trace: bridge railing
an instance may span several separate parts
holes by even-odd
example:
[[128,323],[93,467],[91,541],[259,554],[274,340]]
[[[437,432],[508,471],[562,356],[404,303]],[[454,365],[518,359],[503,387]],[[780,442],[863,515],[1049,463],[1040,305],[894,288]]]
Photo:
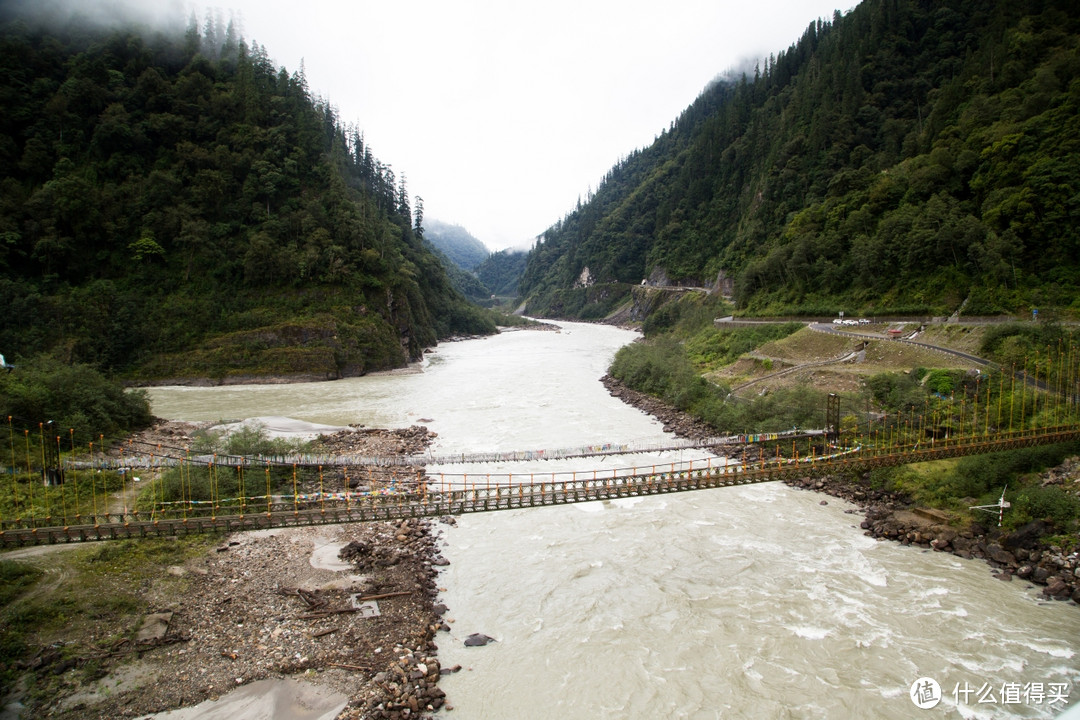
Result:
[[867,444],[820,453],[764,456],[751,463],[729,463],[712,460],[600,471],[518,475],[420,474],[412,484],[374,490],[251,495],[207,501],[190,500],[119,509],[66,519],[62,524],[52,517],[0,519],[0,545],[91,540],[339,522],[351,522],[503,510],[630,497],[763,482],[789,477],[844,472],[863,472],[870,469],[1080,439],[1080,426],[1064,425],[1040,430],[1025,430],[980,437],[963,436],[899,446]]

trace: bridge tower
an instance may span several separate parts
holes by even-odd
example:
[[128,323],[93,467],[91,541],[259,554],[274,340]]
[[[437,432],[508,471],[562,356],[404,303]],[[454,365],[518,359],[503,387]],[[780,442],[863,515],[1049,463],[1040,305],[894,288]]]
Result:
[[840,429],[840,407],[839,396],[835,393],[829,393],[827,397],[826,420],[825,425],[827,436],[830,440],[835,440],[839,437]]

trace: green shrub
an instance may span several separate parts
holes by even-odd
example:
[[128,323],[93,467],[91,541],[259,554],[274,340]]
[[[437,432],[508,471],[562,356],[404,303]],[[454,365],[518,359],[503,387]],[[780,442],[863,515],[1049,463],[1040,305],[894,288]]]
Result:
[[691,362],[700,369],[708,371],[733,363],[741,356],[767,343],[789,336],[803,327],[800,323],[783,323],[781,324],[765,324],[757,326],[719,329],[711,326],[700,331],[687,341],[687,354]]
[[7,606],[27,588],[33,585],[41,576],[42,572],[36,568],[28,565],[8,560],[0,560],[0,606]]
[[1020,525],[1032,520],[1044,519],[1052,521],[1059,529],[1070,530],[1080,518],[1080,498],[1056,486],[1033,486],[1024,488],[1018,492],[1012,502],[1013,524]]
[[15,370],[0,374],[0,417],[11,416],[16,427],[29,429],[32,437],[39,429],[39,423],[52,423],[52,432],[63,437],[62,446],[67,446],[71,435],[78,445],[83,446],[100,435],[110,436],[149,425],[153,421],[147,396],[143,391],[126,392],[120,384],[110,380],[88,365],[67,365],[47,356],[40,356],[18,364]]
[[926,377],[925,384],[928,391],[944,396],[952,394],[957,386],[959,381],[957,371],[941,370],[930,370]]

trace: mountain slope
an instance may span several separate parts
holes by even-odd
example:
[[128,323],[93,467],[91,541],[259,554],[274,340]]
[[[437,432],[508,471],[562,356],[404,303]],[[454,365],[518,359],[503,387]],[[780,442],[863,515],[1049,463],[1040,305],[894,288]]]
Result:
[[477,269],[478,279],[497,296],[510,297],[517,297],[519,280],[524,270],[528,256],[524,251],[502,250],[491,254]]
[[356,129],[342,126],[328,101],[312,98],[302,73],[274,67],[263,47],[250,46],[222,23],[200,29],[193,18],[185,35],[130,28],[97,31],[75,16],[65,27],[45,29],[24,19],[4,17],[0,41],[0,240],[0,300],[7,310],[0,321],[0,346],[9,358],[47,352],[143,380],[192,376],[222,378],[282,374],[335,377],[402,365],[443,336],[494,331],[493,323],[452,288],[441,265],[418,235],[405,181],[374,157]]
[[838,306],[866,312],[952,312],[967,299],[966,313],[993,313],[1043,305],[1080,311],[1080,235],[1072,219],[1080,215],[1080,120],[1080,17],[1074,3],[866,0],[848,14],[812,23],[797,43],[765,62],[755,77],[717,83],[707,89],[652,146],[631,154],[611,171],[594,195],[546,232],[530,256],[521,287],[533,313],[556,308],[576,284],[637,283],[658,270],[676,282],[698,285],[733,279],[735,299],[744,312],[832,313]]
[[463,227],[446,223],[436,220],[429,219],[425,222],[424,231],[424,236],[433,246],[439,250],[452,262],[463,270],[473,272],[490,254],[487,248]]

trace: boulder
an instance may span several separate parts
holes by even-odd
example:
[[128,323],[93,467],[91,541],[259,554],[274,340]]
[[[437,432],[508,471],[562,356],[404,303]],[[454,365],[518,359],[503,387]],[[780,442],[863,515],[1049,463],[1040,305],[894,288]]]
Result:
[[494,641],[494,639],[481,633],[474,633],[467,637],[464,642],[464,646],[471,647],[483,646]]
[[1006,550],[1001,545],[992,543],[987,546],[985,553],[988,559],[1003,565],[1012,565],[1016,563],[1016,559],[1012,553]]
[[1052,597],[1065,599],[1063,598],[1069,594],[1069,588],[1064,581],[1057,577],[1053,577],[1048,580],[1047,585],[1043,590],[1043,594]]
[[1037,520],[1028,523],[1015,531],[1001,536],[1000,543],[1003,547],[1013,551],[1018,548],[1030,550],[1036,546],[1040,538],[1049,533],[1051,529],[1046,522],[1041,520]]
[[166,611],[166,612],[150,614],[145,616],[141,625],[136,634],[135,640],[136,644],[155,644],[163,640],[168,631],[169,625],[173,616],[173,611]]
[[958,532],[951,528],[937,528],[937,539],[942,541],[946,544],[951,544],[958,536]]

